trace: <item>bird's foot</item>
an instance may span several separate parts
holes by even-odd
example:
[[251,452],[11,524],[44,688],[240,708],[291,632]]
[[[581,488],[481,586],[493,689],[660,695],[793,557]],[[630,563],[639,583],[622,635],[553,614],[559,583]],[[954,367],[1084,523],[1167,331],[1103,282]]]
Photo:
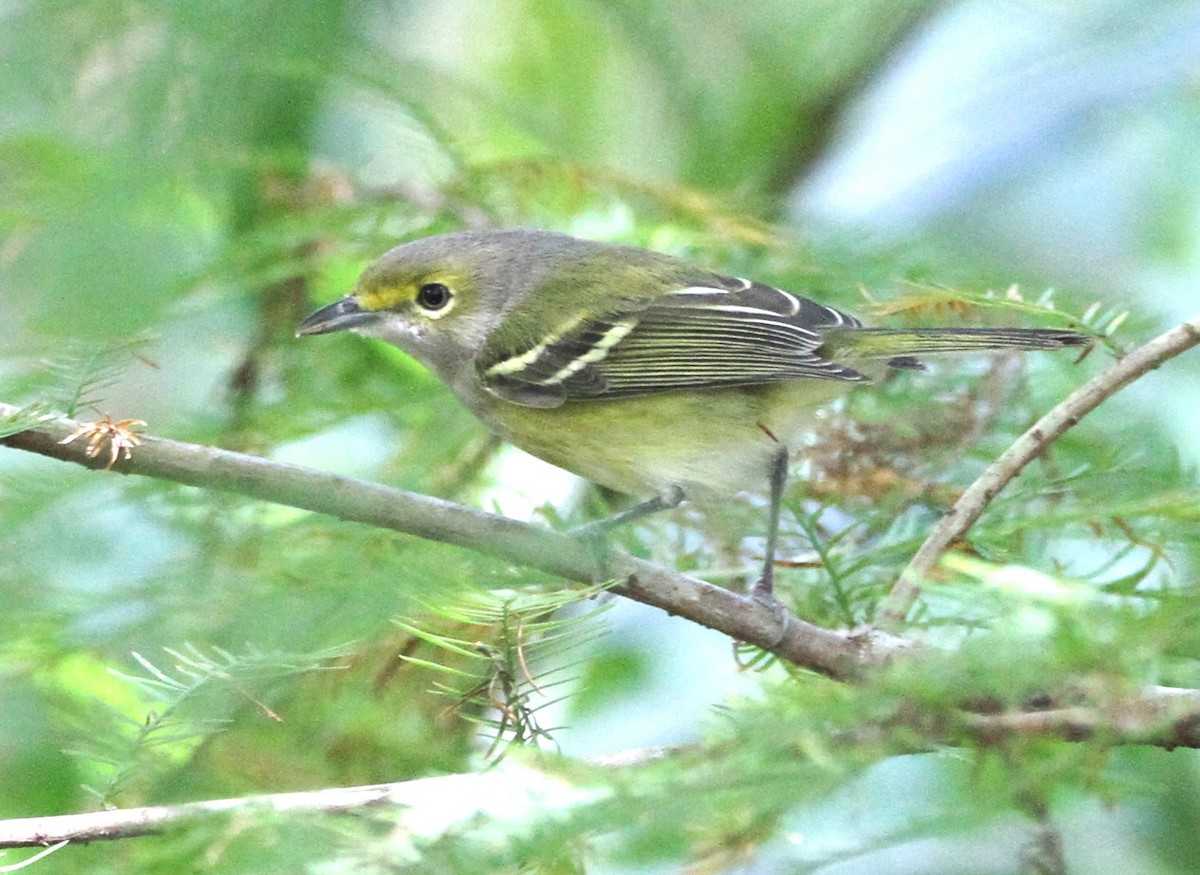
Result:
[[649,515],[678,506],[685,497],[682,489],[676,486],[672,486],[655,497],[638,503],[627,509],[600,520],[569,529],[568,534],[584,542],[592,552],[596,565],[595,579],[598,583],[606,578],[609,552],[608,533],[620,526]]
[[773,577],[770,573],[764,572],[751,588],[750,595],[755,602],[770,610],[779,627],[778,637],[770,644],[772,648],[779,645],[785,639],[789,626],[791,613],[787,606],[773,593]]
[[683,490],[677,486],[671,486],[658,495],[634,505],[624,510],[603,519],[572,528],[569,532],[570,535],[585,539],[599,537],[603,538],[607,533],[618,527],[646,516],[676,507],[683,501],[685,496]]

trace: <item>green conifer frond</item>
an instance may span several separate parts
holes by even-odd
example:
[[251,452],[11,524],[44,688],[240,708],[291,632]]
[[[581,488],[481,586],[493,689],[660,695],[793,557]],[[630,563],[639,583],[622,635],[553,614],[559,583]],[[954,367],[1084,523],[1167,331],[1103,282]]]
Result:
[[68,343],[43,362],[35,390],[44,402],[69,417],[75,417],[83,410],[98,409],[103,402],[103,393],[120,379],[133,360],[137,359],[154,366],[144,354],[153,341],[147,335],[100,344]]
[[0,416],[0,438],[21,432],[35,427],[47,417],[52,415],[47,404],[40,402],[36,402],[20,409],[10,414]]
[[84,787],[107,806],[150,766],[181,761],[202,741],[229,726],[231,711],[248,701],[267,718],[280,719],[260,697],[266,684],[281,678],[312,671],[332,669],[331,661],[345,653],[345,648],[333,648],[315,653],[289,654],[248,648],[244,654],[235,654],[216,646],[206,651],[186,643],[180,647],[162,649],[173,663],[167,668],[134,651],[131,655],[142,671],[130,673],[109,667],[109,674],[135,689],[146,708],[140,719],[114,705],[97,700],[114,726],[110,732],[95,734],[92,746],[68,751],[102,768],[108,775],[101,785]]
[[1082,313],[1060,309],[1056,304],[1055,289],[1046,289],[1035,297],[1028,297],[1016,284],[1002,291],[990,290],[976,291],[926,284],[908,284],[907,294],[885,301],[873,301],[870,310],[875,318],[890,316],[922,316],[928,313],[940,314],[946,311],[971,311],[974,319],[976,310],[996,309],[1038,317],[1043,321],[1054,321],[1065,326],[1082,325],[1103,336],[1109,336],[1124,320],[1127,313],[1107,310],[1101,313],[1098,303]]
[[597,618],[609,606],[603,603],[578,613],[564,614],[564,609],[601,594],[604,584],[581,589],[550,592],[493,591],[464,593],[456,602],[425,606],[437,620],[437,629],[428,620],[400,619],[395,623],[409,634],[442,652],[442,659],[426,659],[406,654],[403,660],[438,673],[442,679],[434,682],[433,691],[451,700],[450,710],[493,733],[487,757],[503,756],[503,746],[553,741],[554,727],[543,726],[537,714],[564,697],[551,692],[569,686],[576,678],[571,672],[583,662],[571,654],[586,649],[606,633],[606,628]]

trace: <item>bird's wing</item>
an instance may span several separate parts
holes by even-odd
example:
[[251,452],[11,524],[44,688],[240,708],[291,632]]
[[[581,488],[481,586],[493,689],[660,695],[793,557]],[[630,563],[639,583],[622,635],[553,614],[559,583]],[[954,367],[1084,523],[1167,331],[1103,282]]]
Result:
[[478,374],[485,389],[500,398],[527,406],[554,407],[568,400],[618,398],[672,390],[757,385],[799,379],[862,381],[863,374],[820,355],[823,329],[860,326],[859,321],[834,309],[769,286],[740,279],[719,278],[720,285],[693,286],[627,303],[613,312],[570,319],[536,342],[521,344],[488,343],[476,361]]

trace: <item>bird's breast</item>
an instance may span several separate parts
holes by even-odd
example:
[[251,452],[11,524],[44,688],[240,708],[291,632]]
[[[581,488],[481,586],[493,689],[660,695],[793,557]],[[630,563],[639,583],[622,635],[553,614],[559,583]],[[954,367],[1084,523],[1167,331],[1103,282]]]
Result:
[[599,484],[633,495],[650,496],[677,485],[693,500],[709,501],[744,490],[765,491],[770,469],[780,442],[791,447],[812,424],[814,410],[844,389],[846,384],[832,381],[801,381],[774,385],[731,389],[669,392],[610,400],[573,400],[551,410],[523,407],[490,397],[472,406],[476,413],[503,438],[531,454]]

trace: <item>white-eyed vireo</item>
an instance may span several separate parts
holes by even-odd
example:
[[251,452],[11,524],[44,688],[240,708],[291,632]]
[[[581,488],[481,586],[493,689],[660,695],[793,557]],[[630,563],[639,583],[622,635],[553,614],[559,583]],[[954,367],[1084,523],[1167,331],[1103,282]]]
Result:
[[454,232],[399,245],[370,264],[348,296],[310,314],[297,329],[300,336],[350,329],[392,343],[430,368],[493,432],[530,453],[599,484],[642,497],[685,494],[703,500],[769,484],[771,498],[766,562],[754,593],[769,598],[780,501],[788,466],[788,446],[810,425],[813,408],[884,368],[919,368],[914,355],[1001,348],[1050,349],[1083,344],[1088,338],[1066,330],[999,328],[865,329],[857,319],[808,299],[753,281],[720,275],[673,256],[540,230]]

